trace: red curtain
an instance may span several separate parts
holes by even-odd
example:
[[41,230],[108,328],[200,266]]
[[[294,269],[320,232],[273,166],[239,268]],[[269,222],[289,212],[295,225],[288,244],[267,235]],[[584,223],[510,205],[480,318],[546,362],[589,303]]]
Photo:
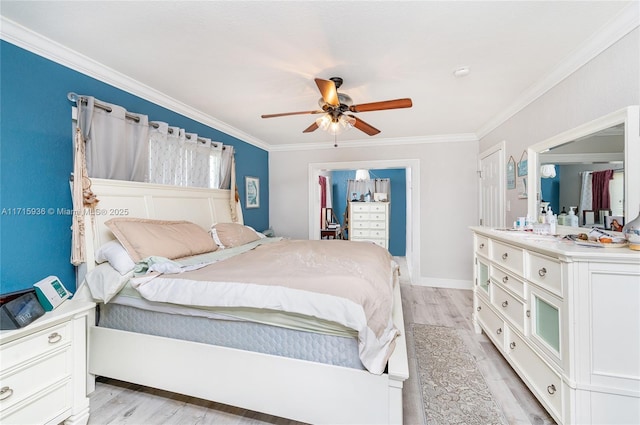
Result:
[[610,204],[609,183],[613,176],[613,170],[606,170],[602,171],[596,171],[592,172],[592,211],[598,211],[602,209],[610,209]]
[[327,184],[327,180],[325,176],[319,176],[320,194],[321,194],[320,199],[320,209],[321,213],[320,222],[320,227],[324,229],[324,221],[326,212],[325,207],[326,209]]

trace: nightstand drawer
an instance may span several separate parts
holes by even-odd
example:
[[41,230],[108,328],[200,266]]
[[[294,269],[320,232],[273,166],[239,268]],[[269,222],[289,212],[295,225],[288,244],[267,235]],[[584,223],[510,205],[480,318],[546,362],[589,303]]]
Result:
[[33,334],[3,345],[0,354],[0,367],[3,372],[23,362],[59,348],[71,342],[71,326],[69,321],[61,324]]
[[8,375],[4,375],[0,377],[0,410],[4,411],[14,405],[23,401],[46,388],[70,376],[71,360],[71,356],[69,348],[53,353],[46,357],[26,363],[25,366]]
[[56,423],[70,415],[72,403],[72,387],[71,380],[66,380],[42,392],[22,406],[3,411],[0,417],[0,422],[4,424],[42,424],[49,423],[55,419]]

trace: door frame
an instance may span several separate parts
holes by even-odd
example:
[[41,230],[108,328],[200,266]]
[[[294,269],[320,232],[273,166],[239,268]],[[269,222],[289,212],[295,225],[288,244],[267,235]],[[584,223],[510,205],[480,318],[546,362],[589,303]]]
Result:
[[319,197],[320,199],[318,179],[321,171],[364,169],[406,169],[406,175],[406,261],[411,280],[418,282],[420,278],[420,216],[419,212],[420,200],[420,161],[416,159],[400,159],[396,160],[377,160],[317,163],[310,163],[308,167],[309,197],[308,201],[309,207],[309,240],[320,239],[320,230],[317,224],[320,208]]

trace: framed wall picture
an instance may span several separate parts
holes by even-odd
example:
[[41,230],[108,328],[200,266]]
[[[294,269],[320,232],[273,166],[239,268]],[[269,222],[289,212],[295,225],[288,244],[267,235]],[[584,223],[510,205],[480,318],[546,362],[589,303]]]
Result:
[[245,176],[245,187],[246,203],[245,201],[246,208],[259,208],[260,206],[259,178],[255,177]]

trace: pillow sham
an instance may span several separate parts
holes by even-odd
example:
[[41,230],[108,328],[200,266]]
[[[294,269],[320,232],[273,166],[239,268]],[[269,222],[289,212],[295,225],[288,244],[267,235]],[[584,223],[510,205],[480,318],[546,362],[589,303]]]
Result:
[[180,221],[158,220],[138,218],[112,218],[105,223],[126,250],[134,262],[138,262],[149,256],[159,256],[174,259],[209,252],[215,251],[217,246],[206,231],[196,224],[188,221]]
[[214,241],[221,248],[231,248],[255,241],[262,237],[252,228],[238,223],[218,223],[213,225],[210,231]]
[[134,269],[135,264],[125,249],[118,240],[112,240],[102,245],[95,253],[95,262],[100,263],[109,262],[110,265],[122,275],[123,275]]

